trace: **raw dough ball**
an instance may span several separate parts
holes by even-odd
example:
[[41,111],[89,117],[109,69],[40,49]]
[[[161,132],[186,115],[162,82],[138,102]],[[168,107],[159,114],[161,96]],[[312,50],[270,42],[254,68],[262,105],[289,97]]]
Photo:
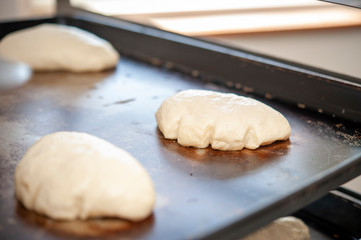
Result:
[[309,230],[303,221],[297,218],[289,216],[290,217],[286,217],[280,218],[276,220],[270,224],[253,233],[242,240],[276,240],[274,239],[281,240],[309,240],[310,238]]
[[65,70],[79,72],[99,71],[116,66],[120,56],[110,43],[89,32],[80,29],[75,27],[53,24],[42,24],[37,26],[22,30],[17,31],[9,34],[2,39],[0,43],[0,55],[9,60],[24,62],[28,64],[35,70],[46,71]]
[[202,90],[188,90],[177,93],[164,101],[156,113],[156,119],[160,130],[167,139],[177,139],[179,144],[186,146],[191,146],[199,148],[205,148],[210,144],[213,149],[226,150],[239,150],[243,148],[255,149],[262,145],[269,144],[277,140],[285,140],[289,138],[291,131],[290,125],[284,116],[272,108],[256,100],[249,98],[227,93],[220,93],[212,91]]
[[144,219],[151,214],[156,199],[152,182],[145,170],[130,154],[106,141],[84,133],[70,132],[58,132],[43,137],[32,146],[28,150],[23,158],[16,168],[15,175],[15,195],[23,204],[27,208],[55,219],[67,220],[78,219],[85,219],[93,217],[117,217],[136,221]]

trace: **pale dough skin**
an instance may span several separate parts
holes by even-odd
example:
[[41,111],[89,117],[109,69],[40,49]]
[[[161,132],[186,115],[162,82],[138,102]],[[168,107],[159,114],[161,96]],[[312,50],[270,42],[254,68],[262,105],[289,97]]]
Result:
[[309,230],[306,224],[301,220],[291,216],[280,218],[270,224],[266,226],[246,237],[241,240],[309,240],[310,238]]
[[291,132],[291,128],[287,120],[282,114],[270,107],[256,100],[228,93],[222,93],[206,90],[185,90],[174,95],[165,100],[155,114],[157,123],[160,130],[166,139],[176,139],[180,145],[201,148],[207,148],[210,144],[213,149],[224,150],[240,150],[244,148],[255,149],[262,145],[266,145],[278,140],[287,140],[290,136]]
[[119,55],[109,42],[87,31],[74,27],[64,25],[52,24],[42,24],[33,27],[17,31],[9,34],[2,39],[0,43],[0,55],[6,59],[10,60],[23,62],[29,64],[33,70],[40,71],[55,71],[62,70],[76,72],[91,72],[100,71],[115,67],[119,60]]
[[57,132],[43,137],[30,147],[16,168],[15,175],[15,194],[18,200],[27,208],[54,219],[63,220],[84,219],[100,217],[117,217],[134,221],[138,221],[146,218],[152,213],[155,202],[155,193],[152,181],[143,167],[130,154],[106,141],[86,133],[70,132]]

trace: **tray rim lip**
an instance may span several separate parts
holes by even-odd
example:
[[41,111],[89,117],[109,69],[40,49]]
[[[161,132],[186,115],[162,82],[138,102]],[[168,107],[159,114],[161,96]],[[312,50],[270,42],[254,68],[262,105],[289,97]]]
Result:
[[[307,193],[311,195],[315,187],[320,187],[325,188],[316,195],[308,197],[307,204],[302,203],[301,205],[306,206],[311,203],[319,199],[323,196],[327,194],[330,190],[326,190],[330,184],[328,184],[329,180],[333,178],[342,175],[346,175],[343,173],[349,173],[352,177],[350,178],[358,177],[361,173],[361,152],[360,152],[338,164],[331,167],[317,174],[310,178],[305,181],[292,191],[290,191],[282,196],[273,197],[263,201],[262,205],[267,206],[266,208],[261,207],[248,212],[244,218],[238,222],[236,218],[232,220],[225,224],[223,228],[219,228],[213,231],[210,231],[201,235],[197,236],[196,239],[235,239],[231,236],[226,236],[225,228],[229,228],[235,231],[239,228],[242,223],[255,215],[261,215],[269,209],[276,207],[279,209],[283,207],[279,204],[288,201],[293,201],[294,196],[300,194],[308,189],[312,189]],[[359,165],[359,170],[355,171],[355,166],[349,166],[356,161],[355,165]],[[282,209],[277,212],[287,212]],[[263,221],[265,226],[268,221]],[[284,214],[278,214],[280,218]],[[296,210],[300,209],[302,207],[298,207]],[[349,177],[343,176],[344,179]],[[269,220],[271,221],[275,219],[274,218]]]
[[[302,192],[307,188],[318,184],[322,185],[326,183],[328,179],[341,174],[348,170],[352,170],[352,175],[344,176],[343,179],[350,179],[357,176],[361,173],[361,152],[356,154],[351,157],[346,159],[337,165],[322,171],[316,175],[310,180],[302,184],[296,189],[288,194],[284,195],[282,199],[288,198],[297,193]],[[219,229],[217,229],[214,231],[209,232],[205,232],[196,237],[198,239],[218,239]],[[63,16],[57,16],[49,18],[30,19],[30,21],[34,20],[46,21],[51,20],[55,20],[63,18]],[[245,219],[250,216],[254,216],[255,213],[259,213],[259,209],[249,212],[244,218]],[[232,220],[224,225],[229,226],[236,222]],[[360,166],[357,170],[355,166],[349,166],[353,163],[356,165]],[[276,202],[273,199],[266,201],[265,205],[269,202]],[[316,200],[323,196],[314,197],[313,201]],[[228,239],[226,235],[219,239]],[[270,208],[275,206],[268,204]],[[317,179],[316,182],[312,179]],[[220,230],[225,230],[222,227]],[[324,192],[325,195],[328,191]],[[76,20],[78,18],[72,18]],[[24,21],[29,21],[29,20],[22,20]],[[21,20],[17,22],[22,22]],[[0,22],[0,27],[2,24]],[[278,199],[282,197],[277,197]]]
[[[67,18],[72,18],[76,20],[80,20],[89,21],[102,24],[106,24],[106,23],[100,21],[107,21],[107,24],[113,26],[118,28],[121,22],[123,27],[127,26],[126,30],[134,31],[134,27],[142,30],[141,34],[148,35],[180,43],[180,40],[186,40],[181,44],[189,45],[193,45],[199,48],[203,48],[209,51],[213,51],[220,52],[225,54],[257,61],[261,60],[265,60],[272,65],[288,68],[307,73],[314,74],[317,76],[324,76],[329,77],[335,82],[353,86],[361,89],[361,78],[356,77],[327,70],[309,65],[299,63],[295,61],[287,60],[239,47],[229,46],[225,44],[210,41],[196,37],[192,37],[146,25],[119,18],[99,14],[81,9],[75,8],[75,11],[70,15],[57,15],[52,18],[56,19]],[[350,80],[343,80],[339,78],[346,78]],[[95,17],[98,21],[93,21]],[[200,46],[204,43],[204,47]],[[353,80],[357,82],[349,81]],[[168,37],[173,36],[175,37]]]
[[[311,91],[312,99],[302,96],[297,93],[291,95],[286,91],[274,88],[270,91],[272,98],[298,106],[300,102],[304,106],[309,110],[316,112],[321,112],[329,116],[336,117],[348,121],[361,123],[361,111],[354,107],[355,97],[361,101],[361,78],[358,78],[294,62],[262,54],[256,52],[228,46],[167,31],[117,18],[81,10],[79,11],[72,11],[73,15],[57,16],[57,18],[72,18],[75,20],[92,22],[95,24],[101,24],[152,38],[156,38],[160,41],[167,41],[178,46],[194,47],[192,49],[203,50],[207,52],[212,52],[214,57],[223,56],[223,61],[227,58],[238,58],[238,62],[249,63],[248,68],[251,68],[257,65],[262,65],[262,67],[257,66],[257,70],[265,68],[267,72],[278,71],[283,71],[288,77],[292,79],[291,84],[297,87],[307,86],[300,91]],[[247,80],[243,85],[251,84],[251,88],[255,87],[259,89],[255,93],[259,95],[267,94],[265,88],[260,80],[259,76],[258,79]],[[337,94],[337,102],[331,98],[324,100],[325,96],[319,97],[312,88],[314,84],[318,84],[317,89],[321,87],[331,96]],[[285,80],[278,75],[272,75],[272,83],[276,85],[285,83]],[[220,72],[210,70],[213,75],[218,79]],[[227,75],[227,77],[234,85],[234,76]],[[181,73],[187,67],[180,64]],[[222,79],[219,81],[223,84],[228,79]],[[313,80],[310,85],[309,79]],[[195,65],[193,69],[198,69]],[[180,69],[175,67],[174,70]],[[339,99],[340,95],[343,98]]]
[[[0,26],[6,24],[41,21],[58,21],[65,20],[65,23],[59,23],[64,25],[68,19],[82,21],[87,21],[91,23],[100,24],[112,27],[120,28],[127,31],[131,31],[150,36],[166,40],[172,41],[186,45],[191,45],[199,48],[203,48],[209,51],[219,52],[228,55],[256,61],[263,60],[271,65],[277,66],[299,71],[308,74],[312,74],[316,77],[327,77],[334,83],[351,86],[361,89],[361,78],[356,77],[327,70],[309,65],[299,63],[295,61],[291,61],[276,57],[241,48],[241,47],[228,46],[224,44],[203,39],[187,36],[138,23],[123,19],[99,14],[76,8],[71,14],[60,14],[52,16],[1,21]],[[185,42],[181,43],[180,40],[185,40]],[[316,81],[320,79],[315,78]],[[339,78],[345,78],[345,80]]]

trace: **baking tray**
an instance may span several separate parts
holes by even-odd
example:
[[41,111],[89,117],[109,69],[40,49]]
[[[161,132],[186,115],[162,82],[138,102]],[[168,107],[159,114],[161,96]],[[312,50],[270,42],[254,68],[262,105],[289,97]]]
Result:
[[311,240],[315,239],[319,240],[328,239],[357,240],[361,239],[361,195],[341,187],[336,190],[330,192],[319,200],[312,203],[293,215],[302,219],[309,226],[310,230]]
[[[88,30],[110,41],[123,56],[115,70],[98,73],[78,74],[62,72],[35,73],[30,81],[21,87],[0,93],[0,207],[0,239],[55,239],[91,237],[114,239],[132,238],[149,239],[238,239],[277,218],[292,213],[325,195],[328,191],[361,174],[361,129],[356,123],[298,108],[288,101],[283,102],[265,97],[257,91],[250,92],[234,79],[239,67],[246,72],[241,79],[251,77],[252,82],[266,89],[277,89],[273,82],[264,81],[267,74],[267,79],[289,79],[290,83],[307,82],[313,79],[323,84],[338,77],[306,70],[288,64],[273,66],[274,60],[190,38],[127,22],[91,14],[76,14],[72,16],[4,23],[0,24],[0,37],[12,31],[46,22],[53,22],[72,25]],[[114,219],[66,222],[53,221],[24,209],[14,198],[13,176],[15,167],[25,152],[40,136],[63,130],[86,132],[105,139],[126,150],[136,157],[147,170],[154,182],[158,200],[153,215],[144,221],[135,223]],[[217,90],[255,97],[283,113],[292,126],[291,140],[275,143],[258,149],[226,152],[182,147],[172,140],[166,140],[158,130],[154,116],[155,112],[165,98],[181,90],[190,88]],[[336,80],[332,85],[358,99],[357,86]]]

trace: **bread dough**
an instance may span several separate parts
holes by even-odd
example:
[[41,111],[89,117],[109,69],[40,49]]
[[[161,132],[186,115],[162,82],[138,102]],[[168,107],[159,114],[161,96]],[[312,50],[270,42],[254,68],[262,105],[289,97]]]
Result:
[[269,144],[277,140],[285,140],[289,138],[291,131],[290,125],[287,120],[282,114],[270,107],[256,100],[228,93],[222,93],[205,90],[184,90],[165,100],[155,114],[158,126],[166,139],[177,139],[179,144],[186,146],[191,146],[199,148],[206,148],[210,144],[213,149],[226,150],[239,150],[244,148],[255,149],[262,145]]
[[16,168],[15,175],[15,195],[25,207],[52,218],[61,220],[84,219],[96,217],[117,217],[135,221],[144,219],[151,214],[155,201],[155,194],[152,182],[146,171],[130,154],[106,141],[85,133],[69,132],[57,132],[43,137],[32,146],[28,150]]
[[266,226],[246,237],[241,240],[273,240],[277,239],[278,240],[309,240],[310,238],[309,230],[306,224],[301,220],[291,216],[280,218],[270,224]]
[[53,24],[43,24],[33,27],[17,31],[9,34],[2,39],[0,43],[0,55],[8,60],[19,61],[29,64],[34,70],[47,71],[63,70],[77,72],[88,72],[101,71],[105,69],[112,68],[116,65],[119,60],[119,55],[109,42],[91,33],[75,27]]

